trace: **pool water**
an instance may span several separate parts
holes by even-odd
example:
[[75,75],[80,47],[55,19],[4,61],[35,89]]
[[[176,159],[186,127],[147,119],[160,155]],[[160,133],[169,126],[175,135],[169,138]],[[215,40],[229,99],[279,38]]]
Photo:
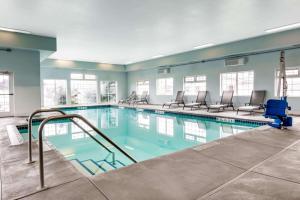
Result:
[[[254,128],[258,126],[257,124],[243,123],[226,123],[217,121],[214,119],[183,115],[173,114],[158,114],[148,111],[139,111],[132,109],[113,107],[97,107],[80,110],[78,109],[69,109],[64,112],[80,114],[86,118],[136,160],[141,161],[172,153],[184,149],[209,142]],[[73,123],[66,121],[59,121],[46,125],[44,132],[44,136],[47,140],[53,146],[67,159],[72,161],[77,168],[89,174],[93,175],[126,166],[133,163],[129,159],[93,131],[81,123],[87,130],[114,153],[111,153],[97,143]],[[37,132],[39,124],[35,123],[33,126],[33,137],[37,139]],[[27,130],[21,132],[25,140],[28,137]]]

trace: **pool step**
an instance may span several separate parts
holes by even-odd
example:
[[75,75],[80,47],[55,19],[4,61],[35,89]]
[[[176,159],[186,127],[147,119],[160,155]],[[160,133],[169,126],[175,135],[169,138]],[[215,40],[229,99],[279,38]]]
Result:
[[119,168],[126,166],[125,164],[120,161],[116,160],[114,164],[105,160],[95,161],[92,159],[85,160],[81,161],[77,159],[73,159],[72,161],[71,159],[72,164],[79,170],[81,171],[85,174],[92,175],[96,175],[102,173]]
[[[118,160],[116,160],[114,165],[117,169],[122,167],[127,166],[125,164]],[[112,163],[111,162],[111,164],[112,164]]]
[[112,164],[109,162],[105,160],[101,160],[103,161],[99,161],[97,162],[99,166],[103,167],[103,168],[107,170],[105,171],[108,171],[116,169],[118,167],[116,167]]
[[83,161],[80,162],[93,173],[92,174],[92,175],[96,175],[107,171],[106,168],[103,167],[98,165],[96,162],[91,159]]
[[75,167],[77,169],[84,174],[88,176],[89,175],[95,175],[95,173],[87,167],[77,159],[73,159],[72,161],[71,159],[71,162]]

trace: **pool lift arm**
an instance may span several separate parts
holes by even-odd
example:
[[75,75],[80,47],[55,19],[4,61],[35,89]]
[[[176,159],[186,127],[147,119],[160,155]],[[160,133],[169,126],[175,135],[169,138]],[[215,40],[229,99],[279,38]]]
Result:
[[265,111],[264,116],[267,118],[274,119],[274,122],[270,122],[269,125],[272,127],[281,129],[282,128],[286,128],[290,126],[292,126],[292,117],[288,116],[287,111],[292,109],[289,105],[288,107],[287,96],[287,91],[288,87],[286,78],[285,57],[285,52],[281,50],[280,59],[280,67],[278,85],[277,92],[277,96],[281,96],[281,86],[282,88],[282,96],[278,99],[270,99],[268,100],[266,105],[265,106]]

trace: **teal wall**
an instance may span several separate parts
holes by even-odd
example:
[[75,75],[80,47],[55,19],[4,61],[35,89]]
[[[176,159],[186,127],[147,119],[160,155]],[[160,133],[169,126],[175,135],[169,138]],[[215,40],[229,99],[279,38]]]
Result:
[[27,115],[41,106],[40,95],[41,97],[40,88],[40,79],[39,81],[40,73],[40,55],[38,51],[14,50],[10,52],[0,51],[0,71],[7,71],[13,73],[14,83],[14,98],[15,106],[14,108],[16,116]]
[[[134,90],[136,90],[136,81],[141,80],[150,80],[150,99],[151,103],[160,104],[175,98],[176,91],[183,90],[183,77],[190,75],[206,75],[207,79],[207,90],[209,91],[208,102],[213,103],[220,100],[220,73],[224,72],[254,70],[254,89],[261,90],[267,90],[267,98],[272,98],[275,94],[275,71],[279,66],[279,53],[271,53],[267,54],[251,56],[250,55],[248,63],[244,66],[236,67],[224,67],[224,61],[221,60],[178,67],[171,68],[171,74],[158,74],[156,69],[142,70],[138,71],[128,72],[128,87],[129,93]],[[174,77],[174,85],[173,96],[156,96],[156,79],[162,77]],[[286,66],[291,67],[300,66],[300,50],[286,51]],[[289,102],[293,108],[293,110],[299,112],[300,110],[300,98],[294,98],[289,98]],[[234,100],[235,105],[242,105],[249,101],[249,97],[235,97]],[[189,96],[185,99],[188,101],[195,101],[196,96]]]
[[[249,60],[246,65],[237,67],[224,67],[224,59],[220,60],[206,62],[172,67],[172,65],[194,61],[214,58],[218,58],[230,55],[244,53],[250,53],[256,51],[261,51],[273,49],[277,49],[294,46],[300,44],[300,29],[290,31],[239,41],[205,49],[188,52],[161,58],[146,61],[133,64],[126,66],[128,79],[128,95],[131,91],[136,90],[136,82],[140,80],[150,80],[150,99],[151,103],[160,104],[175,98],[176,91],[183,90],[183,77],[190,75],[207,75],[207,89],[209,92],[208,102],[213,103],[220,100],[220,73],[224,72],[239,71],[253,70],[255,75],[254,85],[254,89],[267,90],[267,98],[273,98],[275,94],[275,72],[279,65],[279,52],[270,53],[248,56]],[[156,96],[156,79],[162,77],[174,77],[174,96]],[[286,67],[300,67],[300,49],[286,50]],[[300,98],[296,97],[290,97],[289,101],[295,113],[300,113]],[[235,97],[234,102],[236,106],[242,105],[249,101],[249,97]],[[171,66],[171,74],[158,74],[157,71],[160,66]],[[187,96],[185,101],[195,101],[196,96]]]
[[49,37],[36,35],[13,32],[3,31],[0,30],[0,47],[26,50],[39,51],[40,53],[40,60],[43,60],[49,56],[56,51],[56,38]]

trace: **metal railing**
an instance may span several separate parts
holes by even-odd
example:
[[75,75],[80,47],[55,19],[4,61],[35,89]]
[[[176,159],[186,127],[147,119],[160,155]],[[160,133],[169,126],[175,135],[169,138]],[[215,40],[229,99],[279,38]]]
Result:
[[[63,115],[67,115],[66,114],[64,111],[58,109],[52,108],[50,109],[41,109],[37,110],[31,114],[28,120],[28,162],[29,164],[34,162],[32,159],[32,125],[33,117],[37,114],[47,112],[55,112],[59,113]],[[93,140],[99,144],[109,152],[112,156],[113,163],[115,163],[115,153],[111,151],[104,145],[100,142],[92,135],[80,125],[75,121],[72,119],[70,119],[72,123],[73,122],[76,125],[84,132],[90,136]]]
[[[40,125],[38,131],[39,156],[39,160],[40,180],[40,185],[41,189],[45,189],[44,176],[44,168],[43,149],[43,131],[44,127],[48,122],[57,120],[62,119],[68,119],[78,124],[78,123],[73,120],[75,119],[79,119],[84,122],[84,123],[90,127],[98,134],[111,144],[113,146],[117,149],[132,161],[132,162],[137,163],[137,161],[128,154],[121,148],[115,143],[105,135],[92,124],[86,119],[80,115],[76,114],[62,114],[64,115],[55,116],[51,116],[43,120]],[[92,136],[93,139],[97,140],[96,138]]]
[[59,113],[63,115],[67,114],[66,113],[58,109],[39,109],[35,111],[29,116],[28,121],[28,162],[29,164],[35,162],[32,159],[32,123],[34,116],[40,113],[44,113],[55,112]]

